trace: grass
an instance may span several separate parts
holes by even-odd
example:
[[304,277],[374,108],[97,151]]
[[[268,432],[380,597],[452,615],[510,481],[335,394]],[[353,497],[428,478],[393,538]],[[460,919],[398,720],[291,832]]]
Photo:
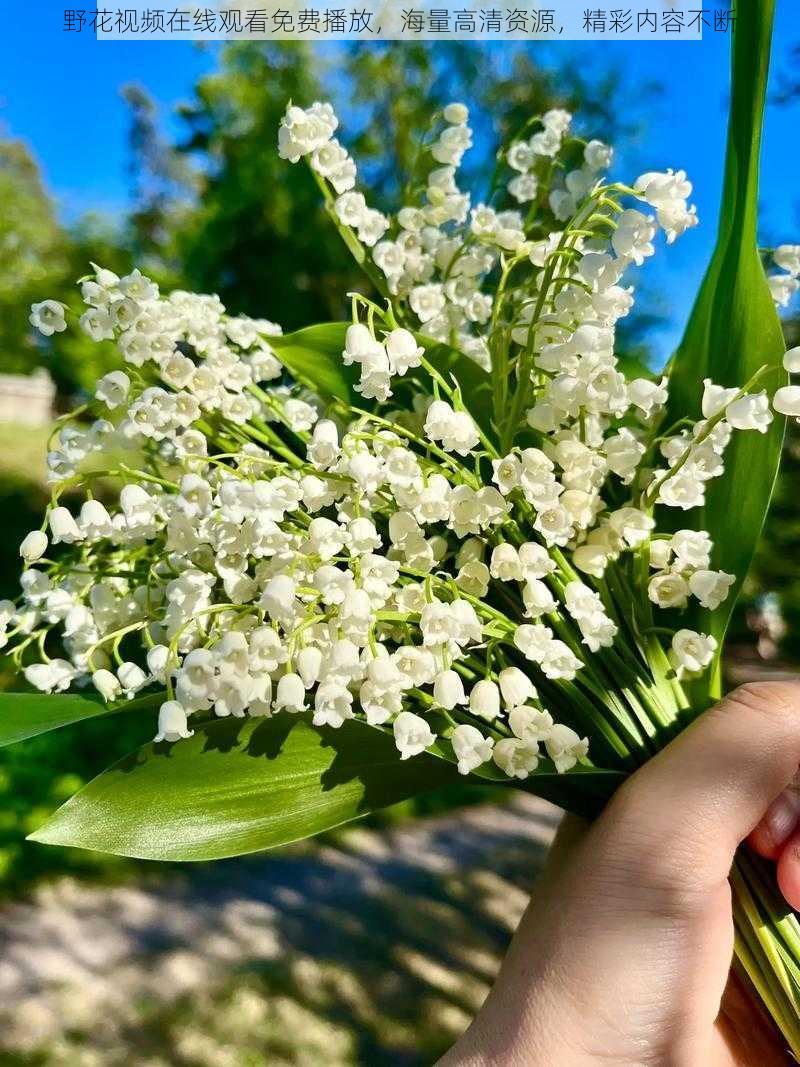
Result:
[[33,427],[0,422],[0,478],[5,480],[17,478],[38,485],[44,485],[46,470],[47,441],[51,430],[51,426]]

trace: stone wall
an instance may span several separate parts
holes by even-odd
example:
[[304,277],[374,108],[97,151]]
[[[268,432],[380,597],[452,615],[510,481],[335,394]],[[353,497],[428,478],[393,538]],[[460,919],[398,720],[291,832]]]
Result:
[[14,423],[29,426],[39,426],[46,425],[52,421],[54,413],[55,386],[47,371],[40,368],[30,376],[0,374],[0,422]]

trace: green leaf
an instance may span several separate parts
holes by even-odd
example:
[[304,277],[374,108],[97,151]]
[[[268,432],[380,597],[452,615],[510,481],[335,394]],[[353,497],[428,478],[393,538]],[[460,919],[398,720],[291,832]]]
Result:
[[161,691],[132,701],[108,705],[97,695],[26,693],[0,692],[0,748],[83,720],[124,711],[156,708],[164,699],[165,694]]
[[325,323],[301,329],[290,334],[269,338],[269,343],[280,360],[298,381],[327,400],[340,400],[350,404],[358,397],[353,388],[360,378],[358,365],[345,366],[342,360],[347,323]]
[[311,727],[307,717],[284,714],[274,718],[217,721],[198,727],[193,738],[173,744],[146,745],[93,780],[31,836],[32,840],[154,860],[208,860],[249,853],[306,838],[385,806],[458,780],[457,770],[445,761],[426,754],[401,762],[390,734],[351,719],[338,730]]
[[[363,408],[365,401],[354,389],[359,379],[358,366],[344,366],[342,356],[348,322],[320,324],[302,329],[291,334],[269,338],[269,343],[285,366],[297,380],[328,400],[338,400]],[[473,360],[456,350],[422,334],[414,334],[425,349],[425,357],[448,382],[453,378],[457,381],[465,404],[484,430],[490,430],[489,419],[491,391],[489,375]],[[410,380],[424,381],[427,389],[431,389],[430,377],[424,368],[415,368],[395,384]]]
[[[350,719],[338,730],[312,727],[308,716],[283,715],[274,718],[214,721],[198,725],[194,737],[174,744],[148,744],[107,770],[67,802],[30,839],[41,843],[77,847],[138,858],[173,861],[209,860],[258,851],[309,837],[401,800],[460,781],[449,742],[441,740],[432,751],[402,762],[390,732]],[[558,775],[550,761],[544,760],[526,782],[511,781],[492,764],[484,765],[474,779],[495,784],[520,787],[586,817],[595,815],[625,777],[620,772],[580,765],[567,775]]]
[[[672,363],[668,425],[685,416],[699,420],[704,377],[724,386],[742,386],[764,365],[770,370],[760,384],[770,395],[787,380],[781,364],[785,346],[779,320],[766,281],[757,246],[757,222],[759,155],[775,0],[760,0],[739,6],[733,40],[732,89],[724,187],[717,244],[682,341]],[[777,418],[764,436],[754,431],[737,431],[725,457],[725,474],[709,484],[705,506],[677,516],[662,509],[661,523],[707,530],[715,544],[712,566],[736,575],[736,585],[725,603],[713,613],[699,608],[689,624],[715,635],[721,646],[733,606],[750,565],[772,495],[780,459],[785,420]],[[694,703],[701,708],[720,691],[719,659],[709,681],[693,687]]]

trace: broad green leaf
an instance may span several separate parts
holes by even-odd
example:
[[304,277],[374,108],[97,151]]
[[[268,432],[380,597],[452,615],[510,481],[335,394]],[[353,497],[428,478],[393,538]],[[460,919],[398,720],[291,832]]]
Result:
[[458,780],[457,770],[446,761],[425,755],[401,762],[390,734],[356,721],[347,722],[338,730],[311,727],[307,718],[285,714],[274,718],[217,721],[198,727],[193,738],[173,744],[146,745],[99,776],[60,808],[46,824],[32,835],[32,840],[154,860],[208,860],[249,853],[306,838],[385,806]]
[[[283,715],[274,718],[215,721],[199,725],[193,738],[173,744],[146,745],[99,776],[64,805],[30,839],[39,842],[157,860],[209,860],[258,851],[303,839],[404,799],[462,780],[453,764],[452,748],[443,740],[432,751],[406,761],[400,760],[390,733],[354,719],[337,730],[311,727],[308,716]],[[595,815],[625,776],[619,772],[583,766],[559,776],[548,759],[525,783],[513,782],[490,764],[482,768],[477,780],[508,786],[518,786],[585,816]]]
[[[759,155],[775,0],[756,0],[739,6],[733,40],[732,87],[724,188],[716,246],[683,339],[670,367],[671,393],[667,424],[686,416],[699,420],[704,378],[725,386],[742,386],[764,365],[770,370],[756,388],[765,387],[770,395],[787,380],[781,364],[785,347],[779,319],[771,297],[757,249],[757,222]],[[714,635],[722,643],[734,603],[750,565],[771,498],[779,464],[785,421],[777,417],[765,435],[752,431],[738,431],[725,455],[725,474],[709,484],[705,506],[679,515],[662,508],[661,523],[707,530],[715,544],[712,566],[736,575],[737,583],[727,600],[715,613],[699,609],[688,623]],[[719,692],[719,660],[709,682],[693,689],[698,708]]]
[[15,693],[11,692],[0,692],[0,748],[86,719],[124,711],[149,710],[157,707],[165,699],[162,691],[133,700],[115,704],[106,704],[98,695],[62,694],[46,694],[38,692]]
[[[340,400],[362,408],[366,403],[354,387],[359,378],[358,366],[344,367],[342,356],[348,322],[320,324],[268,340],[279,358],[295,378],[327,399]],[[425,357],[448,382],[453,378],[457,381],[466,405],[485,430],[489,430],[489,418],[491,391],[489,375],[473,360],[454,349],[422,334],[417,334],[418,341],[425,349]],[[429,374],[423,367],[409,371],[405,379],[398,379],[397,386],[410,379],[425,380],[427,389],[431,388]]]
[[359,397],[353,388],[360,378],[358,365],[345,366],[342,359],[347,323],[325,323],[301,329],[290,334],[269,338],[269,343],[281,361],[298,381],[325,398],[351,402]]

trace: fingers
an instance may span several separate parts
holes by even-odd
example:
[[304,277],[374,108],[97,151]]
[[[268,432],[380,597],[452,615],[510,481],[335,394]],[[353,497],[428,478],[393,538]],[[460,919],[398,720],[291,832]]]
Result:
[[800,832],[796,832],[790,839],[783,849],[777,863],[777,878],[779,887],[787,903],[796,910],[800,910]]
[[800,823],[800,783],[796,775],[791,785],[770,804],[765,814],[748,838],[748,842],[755,851],[766,858],[776,860]]
[[[800,682],[766,682],[743,686],[702,716],[632,777],[611,803],[608,814],[613,812],[616,832],[625,834],[634,853],[638,850],[652,868],[654,861],[671,877],[708,884],[726,878],[736,847],[759,825],[756,841],[765,849],[784,834],[784,841],[796,826],[795,799],[774,803],[792,780],[800,764]],[[787,860],[785,873],[788,885],[796,875],[800,892],[800,846],[793,864]],[[662,852],[661,863],[654,856],[654,848]],[[769,820],[761,825],[766,812]]]

